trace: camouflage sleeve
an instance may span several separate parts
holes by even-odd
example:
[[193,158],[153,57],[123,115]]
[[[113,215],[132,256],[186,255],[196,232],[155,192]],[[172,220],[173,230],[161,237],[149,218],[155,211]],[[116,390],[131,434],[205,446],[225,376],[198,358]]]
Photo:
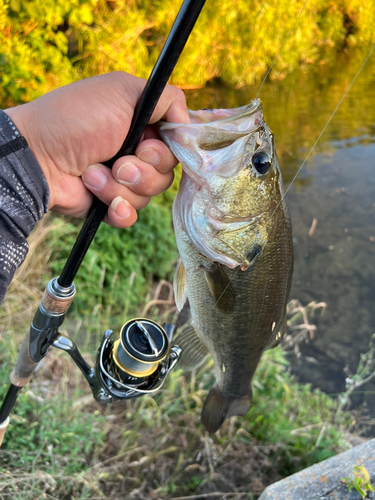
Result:
[[17,268],[22,264],[28,251],[28,244],[26,239],[36,224],[47,211],[49,194],[48,184],[42,171],[26,140],[20,133],[7,114],[0,110],[0,304]]

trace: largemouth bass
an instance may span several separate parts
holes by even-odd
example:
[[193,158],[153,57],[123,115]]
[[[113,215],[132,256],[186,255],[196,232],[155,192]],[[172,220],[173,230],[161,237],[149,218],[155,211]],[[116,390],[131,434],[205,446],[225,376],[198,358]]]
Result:
[[216,383],[209,393],[203,407],[201,418],[203,424],[210,433],[216,432],[227,417],[248,413],[252,398],[251,381],[264,350],[276,346],[280,341],[286,326],[286,307],[293,267],[293,255],[290,218],[283,197],[284,193],[282,179],[276,155],[274,137],[264,121],[261,100],[255,99],[249,105],[235,109],[190,111],[191,124],[160,123],[160,134],[182,165],[183,171],[179,190],[173,205],[174,230],[181,259],[176,270],[174,288],[177,307],[181,309],[187,297],[191,306],[192,323],[186,327],[176,341],[183,349],[182,363],[191,368],[199,365],[209,352],[214,360]]

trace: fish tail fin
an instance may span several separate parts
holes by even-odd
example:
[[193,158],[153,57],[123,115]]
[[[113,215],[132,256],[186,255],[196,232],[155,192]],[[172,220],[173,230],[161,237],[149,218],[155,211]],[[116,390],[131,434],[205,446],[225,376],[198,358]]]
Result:
[[224,396],[216,386],[214,386],[209,393],[204,404],[201,415],[201,422],[209,433],[215,433],[221,426],[226,418],[237,415],[237,416],[246,414],[249,410],[251,405],[252,395],[251,389],[245,397],[238,398],[228,397]]

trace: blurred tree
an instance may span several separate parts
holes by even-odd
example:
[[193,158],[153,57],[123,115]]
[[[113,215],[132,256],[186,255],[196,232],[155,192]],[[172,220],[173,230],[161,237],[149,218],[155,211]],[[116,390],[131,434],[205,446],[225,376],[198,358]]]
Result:
[[[127,71],[145,78],[149,75],[172,24],[178,9],[174,0],[147,2],[143,0],[69,0],[0,0],[0,69],[1,105],[25,102],[52,88],[65,84],[80,78],[117,70]],[[208,0],[172,77],[172,83],[183,86],[200,86],[215,78],[220,78],[227,84],[238,86],[252,83],[263,76],[280,50],[304,5],[304,10],[291,36],[288,40],[271,74],[271,78],[281,78],[301,64],[308,64],[334,55],[345,46],[363,45],[375,41],[375,0],[364,2],[357,0],[311,0],[305,4],[305,0],[270,0],[266,3],[255,0]]]

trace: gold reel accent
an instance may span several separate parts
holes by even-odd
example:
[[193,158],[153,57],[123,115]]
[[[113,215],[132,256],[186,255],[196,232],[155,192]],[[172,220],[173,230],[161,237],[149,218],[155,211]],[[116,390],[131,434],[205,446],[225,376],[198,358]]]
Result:
[[[119,343],[122,342],[120,338],[114,342],[112,354],[113,360],[118,367],[123,371],[130,375],[138,378],[150,376],[152,374],[156,371],[161,360],[156,363],[153,363],[147,370],[143,371],[134,371],[129,369],[128,367],[124,366],[118,358],[117,354]],[[127,350],[126,351],[127,354],[134,359],[135,359]],[[148,365],[151,363],[143,362],[142,364]],[[122,346],[123,348],[123,343]]]

